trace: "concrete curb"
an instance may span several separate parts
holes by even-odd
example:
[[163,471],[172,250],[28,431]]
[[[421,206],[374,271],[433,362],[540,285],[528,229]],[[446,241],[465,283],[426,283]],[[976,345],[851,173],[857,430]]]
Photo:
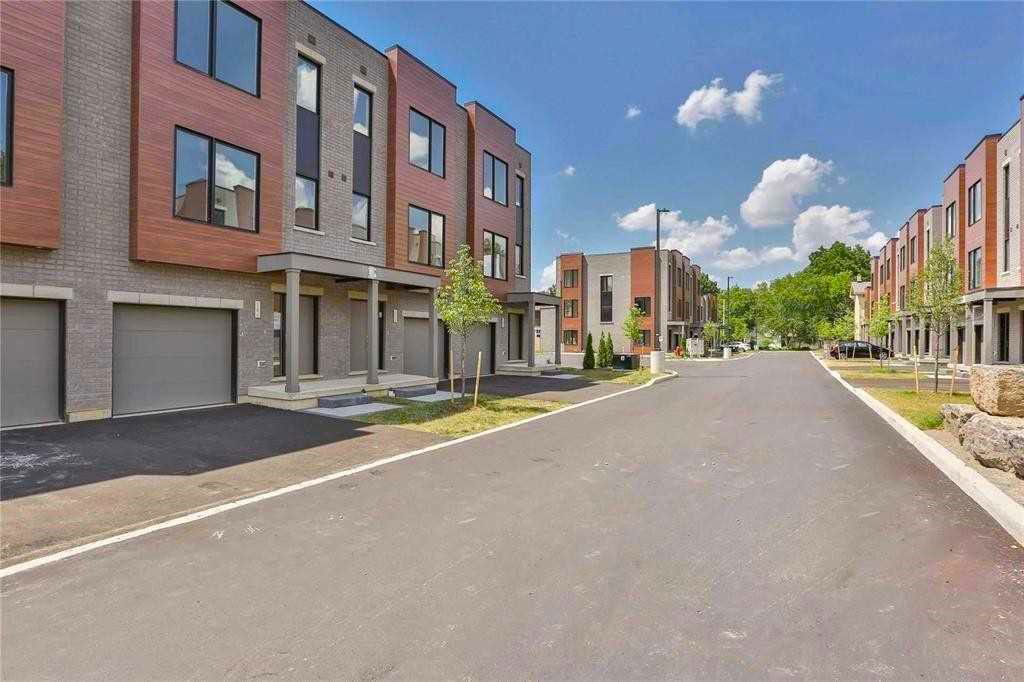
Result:
[[373,461],[368,463],[237,500],[87,543],[0,569],[0,579],[92,551],[107,546],[123,542],[159,531],[194,522],[229,511],[366,471],[472,440],[599,402],[649,388],[659,382],[678,377],[678,373],[667,369],[664,374],[652,378],[646,383],[614,393],[567,406],[542,414],[455,439]]
[[1024,508],[996,486],[964,463],[959,457],[937,442],[890,408],[864,390],[853,386],[841,377],[840,373],[829,369],[825,363],[811,352],[811,354],[820,365],[843,386],[878,414],[944,474],[993,518],[1020,544],[1024,546]]

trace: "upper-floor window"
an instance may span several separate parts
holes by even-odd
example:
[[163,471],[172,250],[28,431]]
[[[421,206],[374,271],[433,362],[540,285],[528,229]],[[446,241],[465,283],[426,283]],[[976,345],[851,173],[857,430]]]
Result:
[[294,226],[314,230],[318,229],[320,151],[321,142],[320,103],[320,65],[298,54],[296,65],[296,154],[294,200]]
[[487,198],[491,199],[500,204],[507,205],[507,179],[508,167],[506,163],[487,152],[483,152],[483,195]]
[[415,110],[410,108],[409,119],[409,159],[410,163],[441,177],[445,177],[445,140],[446,128],[441,124]]
[[567,299],[563,301],[564,310],[563,312],[565,318],[576,318],[578,315],[578,299]]
[[982,206],[981,181],[979,180],[972,185],[968,190],[968,225],[971,225],[980,220],[982,216]]
[[900,246],[898,258],[898,266],[901,271],[905,270],[906,264],[906,246]]
[[600,278],[600,322],[613,322],[613,317],[612,279],[612,275],[602,275]]
[[367,90],[354,84],[353,89],[353,116],[352,187],[352,238],[369,241],[371,236],[370,223],[370,208],[372,165],[372,133],[373,95]]
[[955,201],[946,206],[945,227],[945,231],[947,238],[951,238],[956,235],[957,223],[956,203]]
[[981,247],[972,250],[968,254],[968,289],[978,289],[981,285]]
[[578,270],[573,269],[563,271],[563,279],[562,286],[568,288],[573,288],[577,286],[578,280]]
[[916,236],[911,238],[909,244],[909,263],[914,264],[916,260]]
[[410,205],[408,211],[408,258],[410,262],[440,267],[444,266],[444,236],[445,220],[444,216]]
[[11,185],[13,178],[12,168],[13,134],[13,103],[14,75],[12,71],[6,68],[0,68],[0,185]]
[[261,26],[260,19],[223,0],[204,1],[196,0],[177,0],[176,7],[175,53],[177,61],[255,96],[259,96],[259,85]]
[[1010,229],[1011,225],[1010,204],[1010,166],[1007,164],[1003,166],[1003,233],[1003,270],[1007,272],[1010,268]]
[[634,300],[634,306],[640,310],[643,315],[648,316],[650,315],[651,307],[651,297],[636,297]]
[[369,137],[371,133],[372,96],[370,92],[356,85],[353,88],[353,131]]
[[525,275],[524,251],[525,229],[525,184],[523,176],[515,175],[515,187],[516,227],[515,258],[515,271],[517,275],[521,276]]
[[563,330],[563,344],[566,345],[574,346],[578,344],[578,330]]
[[507,279],[507,238],[484,230],[483,237],[483,267],[485,276],[503,280]]
[[259,156],[253,152],[180,128],[176,128],[174,167],[175,184],[173,212],[177,217],[252,231],[257,231],[259,201],[258,188]]

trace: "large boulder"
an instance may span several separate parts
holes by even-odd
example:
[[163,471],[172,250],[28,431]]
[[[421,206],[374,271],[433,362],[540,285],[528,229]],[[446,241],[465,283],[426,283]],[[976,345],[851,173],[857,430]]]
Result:
[[993,415],[1002,416],[1024,417],[1024,366],[986,365],[973,365],[970,370],[970,385],[971,395],[976,405],[983,411]]
[[945,428],[953,434],[958,440],[962,440],[961,435],[962,428],[965,423],[980,412],[974,405],[966,404],[952,403],[950,404],[943,404],[940,408],[940,412],[943,418]]
[[981,413],[972,417],[961,426],[960,439],[965,449],[983,465],[1014,473],[1019,477],[1024,478],[1024,418],[1012,417],[1000,417]]

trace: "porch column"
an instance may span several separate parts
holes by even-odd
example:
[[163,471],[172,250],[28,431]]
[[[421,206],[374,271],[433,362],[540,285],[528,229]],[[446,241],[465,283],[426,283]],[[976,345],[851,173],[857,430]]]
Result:
[[429,296],[429,342],[431,357],[431,375],[434,379],[439,377],[438,356],[438,318],[436,306],[436,302],[437,292],[436,288],[431,288]]
[[995,348],[994,339],[994,311],[992,299],[986,298],[983,302],[983,328],[982,351],[982,364],[992,364],[994,361],[994,352]]
[[[522,325],[532,330],[534,325],[536,306],[532,296],[527,303],[526,312],[527,324]],[[535,367],[535,347],[531,337],[531,342],[527,344],[526,353],[528,367]]]
[[299,357],[300,343],[299,339],[300,325],[300,269],[286,269],[286,276],[285,337],[284,341],[285,349],[285,364],[286,384],[285,389],[287,393],[296,393],[300,390],[299,377]]
[[555,318],[554,333],[555,363],[557,366],[561,364],[562,330],[562,320],[563,316],[562,305],[560,304],[554,307]]
[[378,367],[379,347],[380,341],[378,332],[379,326],[378,315],[379,301],[379,282],[375,279],[371,279],[368,284],[367,301],[367,320],[368,324],[367,345],[367,384],[378,384]]
[[970,304],[965,304],[964,337],[963,348],[961,352],[961,362],[965,365],[969,365],[973,364],[974,352],[974,338],[975,334],[974,325],[973,312]]

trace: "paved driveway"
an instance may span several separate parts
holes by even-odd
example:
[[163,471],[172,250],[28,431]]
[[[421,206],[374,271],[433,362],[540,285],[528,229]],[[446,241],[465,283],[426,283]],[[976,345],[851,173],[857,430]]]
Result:
[[967,497],[805,353],[767,353],[739,362],[688,368],[687,376],[373,470],[13,576],[3,581],[3,678],[240,678],[261,677],[373,679],[636,679],[641,678],[1024,679],[1024,551]]

